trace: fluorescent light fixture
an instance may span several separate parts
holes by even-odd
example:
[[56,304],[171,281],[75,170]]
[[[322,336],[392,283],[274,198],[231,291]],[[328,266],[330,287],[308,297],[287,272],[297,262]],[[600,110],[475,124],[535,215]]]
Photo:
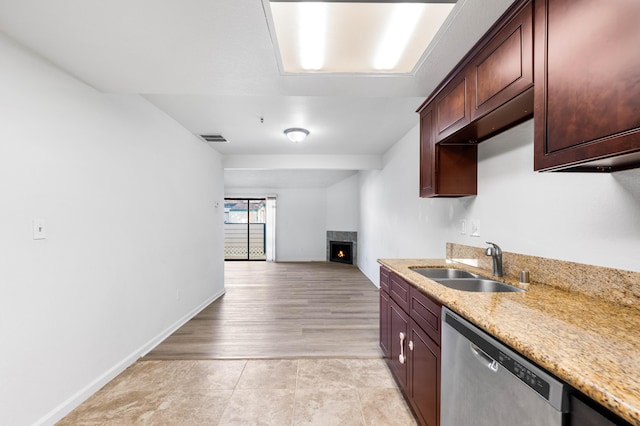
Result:
[[389,0],[353,1],[332,0],[324,2],[287,0],[263,0],[273,42],[278,50],[281,70],[286,73],[412,73],[432,40],[455,6],[454,0],[432,0],[437,2],[409,0],[405,3]]
[[291,142],[297,143],[301,142],[308,136],[309,132],[309,131],[303,128],[289,128],[285,130],[284,129],[284,134],[288,137]]
[[424,5],[416,3],[411,3],[407,4],[399,4],[395,8],[381,39],[378,50],[373,63],[373,68],[381,70],[391,70],[395,68],[402,55],[407,47],[410,38],[413,34],[422,14],[424,13]]
[[299,52],[301,65],[304,70],[321,70],[324,64],[326,44],[326,26],[327,8],[325,3],[315,2],[303,2],[298,4],[299,13],[299,33],[300,37],[299,46]]

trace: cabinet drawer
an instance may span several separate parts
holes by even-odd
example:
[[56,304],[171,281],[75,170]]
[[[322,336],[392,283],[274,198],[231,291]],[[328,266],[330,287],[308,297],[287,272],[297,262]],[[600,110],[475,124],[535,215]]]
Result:
[[406,312],[409,312],[410,298],[410,290],[411,286],[405,281],[393,272],[390,272],[389,287],[389,293],[392,300],[396,302],[398,306]]
[[384,267],[380,266],[380,289],[381,289],[387,293],[389,293],[389,270]]
[[441,305],[431,299],[422,293],[417,289],[411,286],[410,293],[410,307],[408,312],[410,317],[414,320],[417,325],[424,330],[433,341],[439,345],[441,340],[440,315],[441,317]]

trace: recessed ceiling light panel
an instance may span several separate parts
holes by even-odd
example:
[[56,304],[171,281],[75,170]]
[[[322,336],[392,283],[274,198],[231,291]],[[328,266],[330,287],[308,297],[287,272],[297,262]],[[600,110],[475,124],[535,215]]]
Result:
[[264,1],[270,6],[272,33],[276,39],[284,72],[291,73],[319,72],[324,73],[411,73],[431,41],[456,3],[439,3],[353,2],[330,1],[326,2],[292,1],[274,1],[268,2]]

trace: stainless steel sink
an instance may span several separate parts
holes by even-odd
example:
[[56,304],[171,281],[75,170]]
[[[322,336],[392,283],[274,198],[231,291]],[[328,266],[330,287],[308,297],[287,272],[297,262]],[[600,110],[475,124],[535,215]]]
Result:
[[507,284],[489,279],[481,278],[471,278],[461,279],[436,279],[434,280],[442,285],[453,289],[472,292],[523,292],[524,290]]
[[436,280],[439,279],[468,278],[482,278],[481,276],[463,270],[446,268],[412,268],[413,271],[422,275],[428,278]]
[[463,270],[448,268],[412,268],[413,271],[433,280],[444,286],[458,290],[472,292],[523,292],[523,289],[500,282],[472,273]]

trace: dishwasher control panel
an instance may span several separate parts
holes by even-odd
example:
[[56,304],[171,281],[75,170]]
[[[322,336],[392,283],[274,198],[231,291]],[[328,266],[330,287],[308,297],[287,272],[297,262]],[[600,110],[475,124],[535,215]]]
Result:
[[497,362],[528,386],[547,399],[549,398],[549,391],[550,387],[548,382],[537,375],[531,370],[503,352],[498,350]]

